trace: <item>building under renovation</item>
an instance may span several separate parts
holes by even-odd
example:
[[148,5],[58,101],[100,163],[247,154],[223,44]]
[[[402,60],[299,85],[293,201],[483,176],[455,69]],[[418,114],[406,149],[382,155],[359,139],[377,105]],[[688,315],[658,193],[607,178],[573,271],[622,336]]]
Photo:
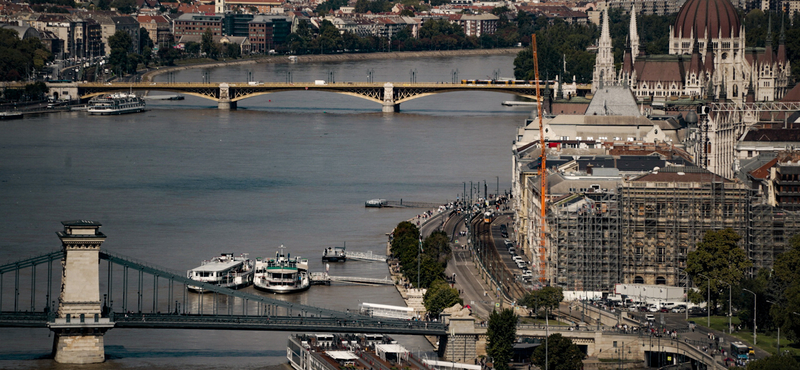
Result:
[[751,191],[746,185],[728,180],[696,167],[667,167],[625,182],[620,190],[622,229],[622,282],[633,283],[677,285],[680,273],[686,266],[686,256],[703,238],[706,231],[731,228],[743,237],[741,244],[745,246],[748,223],[748,208],[752,201]]

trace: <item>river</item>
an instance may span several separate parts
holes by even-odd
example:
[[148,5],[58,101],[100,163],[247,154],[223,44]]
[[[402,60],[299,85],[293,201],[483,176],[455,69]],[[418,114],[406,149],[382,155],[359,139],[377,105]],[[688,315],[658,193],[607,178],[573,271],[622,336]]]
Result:
[[[470,182],[486,182],[489,192],[508,190],[511,173],[510,148],[516,129],[530,112],[500,105],[512,95],[475,92],[446,93],[402,103],[400,113],[384,114],[378,104],[354,97],[322,92],[299,91],[265,95],[241,101],[237,111],[219,111],[213,101],[190,97],[185,100],[148,102],[148,112],[115,117],[89,116],[84,112],[63,112],[1,122],[0,160],[0,265],[61,247],[56,235],[63,220],[88,219],[99,221],[107,238],[102,248],[182,272],[221,252],[248,252],[252,256],[270,256],[283,244],[291,254],[309,257],[311,271],[323,271],[320,254],[325,247],[347,244],[347,250],[385,252],[386,234],[399,222],[423,212],[419,209],[366,209],[363,201],[374,198],[439,203],[454,200]],[[90,368],[252,368],[285,363],[286,332],[113,329],[105,335],[107,362]],[[213,69],[193,69],[157,76],[156,81],[241,81],[301,82],[314,80],[367,81],[370,71],[374,81],[407,82],[416,75],[416,82],[451,81],[456,68],[460,79],[512,76],[513,55],[323,63],[247,65]],[[53,343],[48,330],[0,329],[0,368],[68,368],[47,359]],[[357,308],[359,302],[403,304],[394,287],[332,285],[278,298],[341,310]],[[331,274],[382,277],[389,275],[385,263],[350,262],[331,265]],[[414,351],[431,351],[431,346],[422,337],[398,336],[399,342]],[[13,274],[3,280],[3,311],[13,308]],[[23,305],[30,292],[21,292]]]

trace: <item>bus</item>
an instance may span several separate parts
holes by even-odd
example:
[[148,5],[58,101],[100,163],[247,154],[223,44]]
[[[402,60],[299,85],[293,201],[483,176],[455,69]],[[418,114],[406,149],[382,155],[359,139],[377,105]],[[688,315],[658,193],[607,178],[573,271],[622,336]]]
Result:
[[751,352],[753,348],[741,342],[732,342],[730,351],[731,357],[739,359],[748,359]]
[[484,223],[490,223],[492,222],[494,217],[493,212],[489,211],[488,211],[484,213]]

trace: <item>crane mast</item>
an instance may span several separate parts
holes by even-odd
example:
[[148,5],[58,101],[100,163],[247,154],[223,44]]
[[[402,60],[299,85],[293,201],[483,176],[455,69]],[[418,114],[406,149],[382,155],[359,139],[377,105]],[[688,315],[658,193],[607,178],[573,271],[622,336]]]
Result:
[[536,34],[532,34],[532,53],[536,85],[536,97],[540,139],[540,147],[541,151],[540,158],[540,166],[539,173],[541,182],[540,191],[540,209],[541,213],[540,218],[541,223],[540,228],[540,242],[538,254],[539,260],[538,273],[540,282],[545,282],[546,265],[545,258],[546,199],[546,152],[544,136],[542,107],[539,76]]

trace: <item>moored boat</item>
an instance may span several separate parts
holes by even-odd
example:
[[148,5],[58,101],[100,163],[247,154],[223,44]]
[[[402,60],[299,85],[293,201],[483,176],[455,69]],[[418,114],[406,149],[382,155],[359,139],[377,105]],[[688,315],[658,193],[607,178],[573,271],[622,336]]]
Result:
[[115,93],[113,94],[102,95],[91,99],[87,110],[91,115],[106,115],[134,113],[143,111],[146,105],[143,99],[132,93]]
[[0,120],[6,120],[19,119],[23,118],[23,114],[21,112],[11,111],[2,111],[4,112],[0,112]]
[[387,205],[387,200],[385,199],[370,199],[372,200],[367,200],[365,203],[365,207],[368,207],[381,208]]
[[291,293],[305,290],[310,287],[310,277],[308,271],[308,260],[299,256],[292,258],[290,254],[285,254],[283,245],[281,250],[277,252],[275,258],[256,258],[255,269],[254,285],[256,289],[274,293]]
[[[233,289],[237,289],[249,286],[253,283],[254,269],[254,263],[246,253],[239,256],[234,256],[233,253],[223,253],[222,255],[202,262],[200,266],[187,271],[187,277],[194,280]],[[200,293],[204,292],[203,287],[189,285],[187,289]]]
[[322,261],[325,262],[346,262],[346,253],[345,251],[346,247],[342,247],[335,247],[331,248],[331,247],[326,248],[323,252]]

